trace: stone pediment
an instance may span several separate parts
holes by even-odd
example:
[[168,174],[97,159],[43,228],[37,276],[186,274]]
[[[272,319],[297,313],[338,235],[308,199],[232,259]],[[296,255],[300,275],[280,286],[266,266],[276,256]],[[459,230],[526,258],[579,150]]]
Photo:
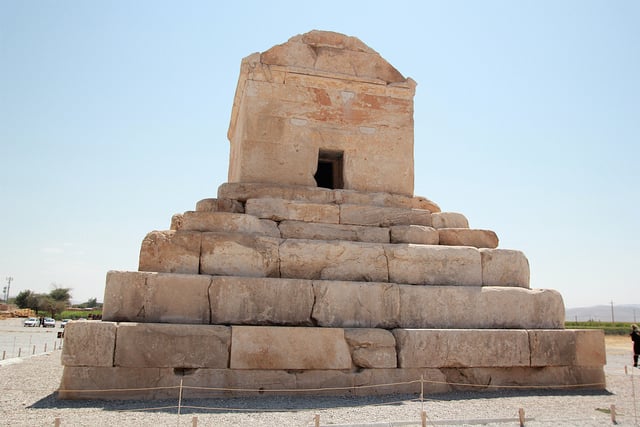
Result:
[[287,42],[273,47],[260,55],[260,62],[267,65],[273,65],[305,70],[313,74],[320,73],[344,74],[354,78],[358,78],[379,80],[388,84],[408,82],[405,77],[375,51],[370,48],[357,38],[333,32],[313,30],[307,33],[290,38]]

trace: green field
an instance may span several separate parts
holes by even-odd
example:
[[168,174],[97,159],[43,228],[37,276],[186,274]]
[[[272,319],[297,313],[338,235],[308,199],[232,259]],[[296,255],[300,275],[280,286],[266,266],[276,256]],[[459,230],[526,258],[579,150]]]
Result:
[[602,329],[606,335],[627,335],[631,333],[631,323],[619,322],[611,323],[613,322],[607,322],[591,321],[581,322],[565,321],[565,328],[570,329]]

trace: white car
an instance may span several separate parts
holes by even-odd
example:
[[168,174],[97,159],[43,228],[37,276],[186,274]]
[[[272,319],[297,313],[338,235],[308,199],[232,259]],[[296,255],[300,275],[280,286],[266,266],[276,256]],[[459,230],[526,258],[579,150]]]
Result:
[[25,327],[35,327],[39,326],[39,319],[33,317],[27,318],[29,319],[24,320],[23,325]]
[[51,327],[55,328],[56,324],[56,323],[55,319],[51,318],[45,318],[44,321],[43,327]]

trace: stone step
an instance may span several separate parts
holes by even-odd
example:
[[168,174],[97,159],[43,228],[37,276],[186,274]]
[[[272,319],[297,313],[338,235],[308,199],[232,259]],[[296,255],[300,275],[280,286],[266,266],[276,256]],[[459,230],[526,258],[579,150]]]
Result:
[[433,213],[440,212],[439,205],[423,197],[416,196],[412,197],[397,194],[374,192],[365,192],[339,189],[335,190],[323,188],[292,185],[286,185],[255,183],[224,183],[218,187],[218,198],[237,200],[245,203],[248,199],[265,198],[276,198],[294,201],[302,201],[311,203],[330,204],[351,204],[403,208],[411,208],[428,210]]
[[522,252],[498,249],[478,249],[473,247],[411,244],[395,244],[295,239],[283,239],[263,235],[225,232],[178,231],[156,231],[148,234],[141,245],[139,270],[156,272],[312,279],[392,282],[404,284],[431,285],[459,285],[480,286],[485,284],[483,277],[486,270],[488,277],[486,284],[501,286],[529,286],[529,264]]
[[463,328],[558,329],[564,326],[564,306],[560,294],[552,290],[531,290],[518,287],[472,286],[418,286],[389,283],[243,277],[112,271],[107,274],[104,301],[103,319],[109,321],[190,324],[274,325],[371,328]]
[[150,323],[121,323],[101,321],[69,322],[61,360],[65,367],[76,366],[143,368],[261,370],[333,370],[350,372],[359,369],[483,368],[568,366],[601,367],[605,364],[604,335],[601,330],[449,329],[397,329],[391,330],[269,326],[226,326],[174,325]]

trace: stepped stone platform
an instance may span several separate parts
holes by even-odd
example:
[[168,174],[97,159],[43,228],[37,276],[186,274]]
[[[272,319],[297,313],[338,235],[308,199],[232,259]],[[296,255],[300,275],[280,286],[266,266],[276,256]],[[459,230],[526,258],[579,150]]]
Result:
[[218,187],[217,197],[198,201],[194,210],[172,216],[168,230],[150,231],[141,244],[138,272],[110,271],[107,275],[102,322],[73,322],[67,325],[62,360],[64,371],[58,396],[65,399],[148,399],[176,397],[178,383],[186,387],[184,397],[240,396],[265,393],[363,395],[449,391],[453,389],[484,389],[500,386],[605,388],[603,331],[564,329],[564,307],[561,295],[553,290],[531,288],[528,258],[520,251],[500,248],[495,231],[471,228],[463,213],[443,212],[434,201],[413,195],[413,97],[416,85],[356,38],[315,30],[243,61],[228,135],[231,142],[229,181]]

